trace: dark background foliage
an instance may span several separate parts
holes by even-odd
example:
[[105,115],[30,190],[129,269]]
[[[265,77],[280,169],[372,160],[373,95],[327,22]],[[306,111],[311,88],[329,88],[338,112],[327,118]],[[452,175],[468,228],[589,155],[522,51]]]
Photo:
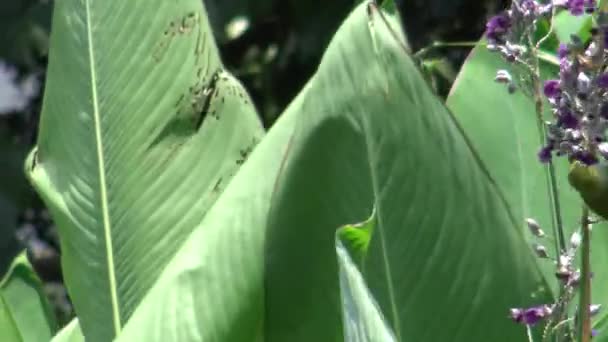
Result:
[[[270,127],[280,113],[295,96],[315,70],[326,46],[342,21],[358,2],[351,0],[322,1],[318,0],[204,0],[206,5],[225,64],[245,85],[252,95],[265,126]],[[60,248],[55,228],[44,206],[24,178],[22,168],[25,155],[35,142],[42,95],[42,90],[29,100],[28,106],[0,113],[0,272],[4,273],[11,260],[20,250],[27,249],[30,258],[40,276],[46,282],[46,289],[55,304],[60,320],[64,322],[72,315],[69,300],[63,288],[59,259]],[[12,68],[16,73],[16,83],[35,78],[43,90],[48,48],[48,40],[53,4],[53,0],[0,0],[0,79]],[[506,6],[506,0],[404,0],[395,2],[400,5],[412,51],[416,52],[436,42],[474,42],[481,36],[487,18]],[[445,96],[457,71],[469,51],[468,47],[432,48],[420,58],[420,66],[440,96]],[[233,33],[227,28],[239,26],[240,32]],[[0,95],[7,90],[0,85]]]

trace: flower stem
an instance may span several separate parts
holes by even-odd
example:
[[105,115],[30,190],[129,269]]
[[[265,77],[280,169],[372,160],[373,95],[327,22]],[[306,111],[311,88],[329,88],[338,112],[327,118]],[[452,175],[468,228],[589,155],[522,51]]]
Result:
[[528,325],[526,325],[526,330],[528,341],[529,342],[534,342],[534,339],[532,334],[532,330],[530,326]]
[[[559,199],[557,184],[557,179],[553,162],[549,161],[546,166],[545,172],[547,185],[550,199],[550,207],[552,213],[554,234],[557,236],[556,251],[556,256],[565,250],[566,246],[563,227],[563,223],[561,217],[561,207]],[[534,95],[535,109],[537,117],[537,123],[540,139],[540,146],[544,145],[544,138],[546,135],[546,130],[543,118],[543,111],[542,86],[540,68],[540,63],[538,55],[538,50],[533,43],[533,37],[529,34],[530,46],[534,47],[533,53],[534,55],[534,68],[532,75],[534,86]]]
[[589,342],[591,338],[591,321],[590,314],[591,294],[590,259],[590,239],[589,210],[587,206],[583,205],[581,220],[582,234],[582,238],[581,279],[579,313],[580,320],[579,339],[582,342]]
[[[545,176],[549,199],[549,203],[553,224],[553,233],[557,238],[555,243],[556,255],[559,255],[566,250],[566,245],[562,220],[561,215],[561,208],[557,184],[557,178],[553,161],[551,159],[545,167]],[[533,58],[534,63],[533,70],[531,74],[533,82],[533,89],[538,132],[539,132],[540,145],[541,147],[545,144],[546,129],[543,117],[543,89],[540,68],[540,63],[539,48],[533,43],[534,39],[532,33],[528,33],[529,44],[532,48]],[[567,311],[561,305],[557,305],[555,314],[559,323],[565,315]],[[560,287],[559,299],[565,295],[564,289]],[[556,326],[556,334],[560,337],[562,328],[561,326],[558,330]],[[557,337],[557,341],[562,338]]]

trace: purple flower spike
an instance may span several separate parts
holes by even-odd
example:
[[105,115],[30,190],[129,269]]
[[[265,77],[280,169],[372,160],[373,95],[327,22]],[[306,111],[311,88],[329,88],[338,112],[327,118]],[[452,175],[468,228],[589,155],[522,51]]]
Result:
[[590,166],[598,163],[598,160],[596,156],[591,153],[587,151],[582,151],[578,153],[577,153],[572,156],[574,159],[579,161],[588,166]]
[[523,319],[524,310],[517,308],[511,308],[510,311],[510,316],[513,321],[517,323],[522,323]]
[[608,73],[602,73],[597,79],[597,83],[599,87],[606,89],[608,89]]
[[584,12],[584,4],[583,0],[569,0],[566,5],[571,14],[575,16],[579,16],[583,14]]
[[547,98],[554,99],[558,97],[559,97],[561,90],[559,80],[549,80],[545,82],[544,87],[544,93]]
[[585,13],[593,13],[596,8],[596,4],[595,0],[569,0],[566,2],[566,6],[572,15],[577,16],[583,15]]
[[546,316],[546,312],[543,307],[535,307],[526,310],[523,315],[523,321],[528,325],[534,325],[544,318]]
[[553,146],[549,145],[542,147],[538,154],[539,161],[542,163],[548,163],[551,161],[552,157],[552,152]]
[[562,110],[557,119],[557,125],[561,127],[566,128],[574,129],[578,127],[579,122],[578,118],[569,110],[565,109],[563,110]]
[[601,104],[600,109],[600,114],[599,112],[601,118],[608,120],[608,102],[605,102]]
[[568,45],[563,43],[559,45],[558,52],[558,57],[561,59],[568,57],[570,51],[569,51]]
[[533,307],[525,309],[514,308],[510,309],[510,316],[513,321],[517,323],[521,323],[526,325],[533,326],[546,317],[552,314],[552,308],[547,305],[541,305],[539,306]]
[[501,40],[501,37],[507,32],[511,25],[510,19],[506,14],[501,14],[493,17],[487,22],[486,27],[486,35],[489,40]]

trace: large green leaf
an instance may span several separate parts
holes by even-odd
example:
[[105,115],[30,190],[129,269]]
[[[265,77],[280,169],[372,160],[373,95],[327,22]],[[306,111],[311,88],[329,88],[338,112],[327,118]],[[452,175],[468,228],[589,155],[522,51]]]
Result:
[[375,13],[370,20],[364,8],[359,8],[345,23],[334,38],[315,76],[304,91],[300,105],[287,111],[299,111],[298,128],[285,169],[280,178],[269,220],[266,268],[266,341],[341,341],[339,293],[336,264],[329,261],[334,252],[334,232],[337,227],[365,219],[376,207],[377,221],[365,261],[364,276],[399,341],[512,341],[525,338],[525,329],[514,324],[506,317],[509,307],[529,304],[544,298],[532,299],[530,294],[545,285],[521,232],[504,199],[447,110],[432,93],[403,49]]
[[55,2],[48,72],[38,146],[29,157],[26,167],[29,177],[49,207],[58,226],[62,248],[62,263],[68,289],[87,341],[109,341],[120,331],[140,301],[186,238],[203,219],[208,210],[262,135],[262,130],[256,112],[247,95],[238,82],[223,70],[202,3],[198,0],[147,0],[119,1],[66,0]]
[[42,284],[35,274],[23,252],[14,261],[7,274],[0,282],[0,340],[7,342],[45,342],[50,340],[56,329],[56,323],[49,305],[42,289]]
[[[493,82],[496,71],[507,67],[497,56],[489,52],[481,45],[473,50],[456,81],[447,102],[493,176],[508,202],[520,230],[526,231],[528,242],[545,244],[548,250],[555,254],[554,242],[557,238],[552,229],[551,199],[543,165],[537,160],[537,152],[540,147],[541,138],[539,134],[533,100],[520,92],[509,96],[504,86]],[[582,203],[577,193],[569,186],[567,178],[567,162],[559,159],[556,164],[557,172],[557,191],[561,206],[561,214],[567,243],[571,233],[579,227]],[[600,284],[608,282],[608,272],[604,266],[604,261],[608,256],[608,225],[602,224],[593,230],[593,243],[592,269],[594,273],[593,284]],[[535,218],[541,225],[549,237],[544,239],[536,239],[525,228],[525,218]],[[557,285],[554,275],[556,266],[549,260],[538,260],[548,282],[556,291]],[[593,293],[593,302],[608,304],[608,292],[595,285]],[[556,77],[551,68],[544,70],[546,77]],[[608,317],[607,313],[603,313],[603,321]],[[547,120],[549,114],[545,112]]]

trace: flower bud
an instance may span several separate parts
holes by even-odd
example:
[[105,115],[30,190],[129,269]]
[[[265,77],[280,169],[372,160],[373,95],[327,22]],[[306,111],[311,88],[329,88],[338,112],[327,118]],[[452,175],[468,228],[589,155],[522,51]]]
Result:
[[531,218],[526,219],[526,221],[528,227],[532,234],[538,237],[544,237],[545,235],[544,231],[541,229],[539,223],[535,220]]
[[510,74],[507,70],[498,70],[497,72],[494,80],[499,83],[503,83],[507,84],[512,82],[512,78]]
[[582,239],[582,237],[580,233],[578,232],[574,232],[571,237],[570,240],[571,248],[576,249],[580,246]]
[[577,78],[577,88],[578,92],[582,94],[588,94],[591,86],[591,81],[589,77],[583,72],[580,72]]
[[604,159],[608,160],[608,143],[604,142],[598,144],[597,148],[599,153]]
[[534,243],[533,246],[535,252],[539,258],[541,258],[545,259],[549,257],[545,246],[538,244]]

